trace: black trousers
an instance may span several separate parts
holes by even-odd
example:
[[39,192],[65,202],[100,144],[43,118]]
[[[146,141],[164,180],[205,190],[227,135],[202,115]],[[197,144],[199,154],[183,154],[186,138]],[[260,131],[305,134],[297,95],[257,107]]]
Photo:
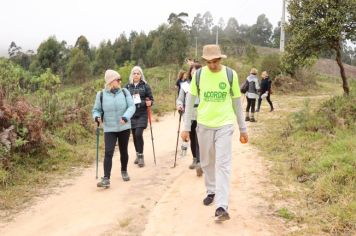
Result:
[[105,150],[104,167],[104,177],[110,178],[112,166],[112,160],[116,144],[116,142],[118,142],[120,154],[121,167],[121,171],[127,171],[128,158],[128,145],[130,133],[130,129],[119,132],[108,132],[104,133]]
[[[273,109],[273,104],[271,100],[270,99],[270,94],[269,92],[266,98],[266,99],[269,104],[271,109]],[[259,110],[261,106],[262,100],[262,99],[261,95],[262,97],[262,93],[259,97],[258,102],[258,108],[257,109]]]
[[138,127],[134,129],[132,129],[132,131],[133,139],[136,152],[139,153],[143,153],[144,145],[143,134],[144,128]]
[[192,152],[193,158],[197,158],[197,161],[200,162],[200,157],[199,146],[197,134],[196,130],[197,126],[197,122],[198,121],[194,120],[191,125],[190,139],[191,151]]
[[255,107],[256,99],[247,98],[247,102],[246,113],[247,113],[251,110],[252,113],[256,112],[255,111]]

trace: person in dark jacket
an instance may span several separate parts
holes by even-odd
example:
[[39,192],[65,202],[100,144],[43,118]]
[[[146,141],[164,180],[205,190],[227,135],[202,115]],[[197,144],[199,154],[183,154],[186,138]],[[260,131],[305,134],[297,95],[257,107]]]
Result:
[[124,88],[121,88],[121,76],[115,70],[107,70],[105,73],[105,89],[97,93],[94,106],[92,112],[93,118],[99,125],[103,117],[104,137],[105,147],[104,170],[104,177],[97,183],[97,187],[102,187],[106,188],[110,187],[110,178],[112,166],[112,160],[116,143],[118,143],[119,147],[121,166],[121,173],[124,181],[129,181],[130,179],[127,170],[128,158],[129,160],[128,151],[128,146],[131,124],[130,119],[135,112],[135,106],[128,90]]
[[262,98],[266,98],[266,99],[270,106],[270,111],[271,113],[274,109],[273,104],[270,98],[271,92],[271,86],[272,82],[269,77],[267,71],[263,71],[261,75],[262,80],[261,81],[261,88],[259,97],[258,102],[258,106],[256,112],[259,112],[260,110],[261,105],[262,101]]
[[136,152],[136,158],[134,162],[136,164],[140,167],[144,167],[144,149],[143,130],[147,128],[148,120],[148,114],[147,107],[152,106],[154,100],[150,86],[148,85],[146,81],[142,70],[140,66],[135,66],[131,71],[129,82],[126,86],[133,98],[136,107],[136,111],[131,120],[131,126],[134,143],[135,148]]

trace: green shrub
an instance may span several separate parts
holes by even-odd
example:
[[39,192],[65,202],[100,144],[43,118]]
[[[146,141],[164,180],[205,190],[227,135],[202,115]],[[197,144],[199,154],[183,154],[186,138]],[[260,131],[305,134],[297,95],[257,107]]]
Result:
[[276,77],[277,75],[281,74],[281,65],[280,58],[279,54],[275,53],[276,54],[271,54],[267,56],[263,57],[262,62],[261,60],[261,65],[260,67],[262,73],[262,71],[266,71],[268,72],[271,79]]

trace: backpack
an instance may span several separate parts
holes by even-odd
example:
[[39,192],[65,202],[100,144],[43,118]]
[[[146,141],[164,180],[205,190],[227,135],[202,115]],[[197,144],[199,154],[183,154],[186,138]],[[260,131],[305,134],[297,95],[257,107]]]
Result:
[[[226,66],[226,72],[230,86],[230,95],[233,96],[232,84],[233,82],[233,70],[230,68]],[[200,81],[200,77],[202,68],[199,68],[196,72],[196,83],[198,95],[199,97],[200,91],[199,85]]]
[[[102,122],[104,117],[103,104],[103,91],[101,91],[100,94],[100,101],[102,113],[101,116],[101,117]],[[127,93],[126,95],[125,89],[122,89],[125,96],[125,100],[127,95]]]
[[243,85],[242,84],[241,90],[240,88],[241,93],[245,94],[249,89],[249,83],[247,79]]

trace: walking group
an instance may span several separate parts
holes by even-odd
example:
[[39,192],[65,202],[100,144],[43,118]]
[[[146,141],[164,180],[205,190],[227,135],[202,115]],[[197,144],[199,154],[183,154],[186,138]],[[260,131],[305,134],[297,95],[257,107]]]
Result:
[[[228,210],[228,204],[232,164],[232,152],[234,124],[237,120],[240,135],[239,140],[242,144],[248,142],[246,121],[256,121],[254,113],[260,111],[261,101],[265,96],[273,112],[273,106],[270,100],[271,84],[266,71],[262,73],[262,80],[259,84],[256,69],[252,69],[247,79],[247,85],[240,88],[238,76],[236,71],[222,64],[222,60],[227,57],[221,51],[218,45],[204,45],[202,57],[206,65],[204,66],[194,61],[189,61],[189,71],[180,73],[177,83],[178,95],[176,102],[176,107],[183,121],[183,128],[180,134],[182,141],[190,143],[193,160],[189,168],[196,170],[197,176],[203,176],[206,189],[206,193],[201,202],[207,206],[215,202],[215,220],[219,222],[231,219]],[[122,179],[126,182],[130,180],[127,170],[128,160],[128,143],[131,129],[136,153],[136,158],[134,163],[141,167],[145,166],[143,132],[147,128],[148,108],[153,105],[154,100],[150,86],[146,82],[143,71],[140,67],[136,66],[131,71],[129,82],[125,87],[121,86],[121,77],[116,71],[107,70],[105,74],[105,88],[97,93],[93,110],[93,118],[98,124],[103,121],[105,146],[104,175],[97,187],[109,187],[113,153],[117,142],[119,147]],[[242,93],[245,93],[247,99],[246,116],[244,120],[242,101]],[[259,105],[255,111],[256,98]]]

